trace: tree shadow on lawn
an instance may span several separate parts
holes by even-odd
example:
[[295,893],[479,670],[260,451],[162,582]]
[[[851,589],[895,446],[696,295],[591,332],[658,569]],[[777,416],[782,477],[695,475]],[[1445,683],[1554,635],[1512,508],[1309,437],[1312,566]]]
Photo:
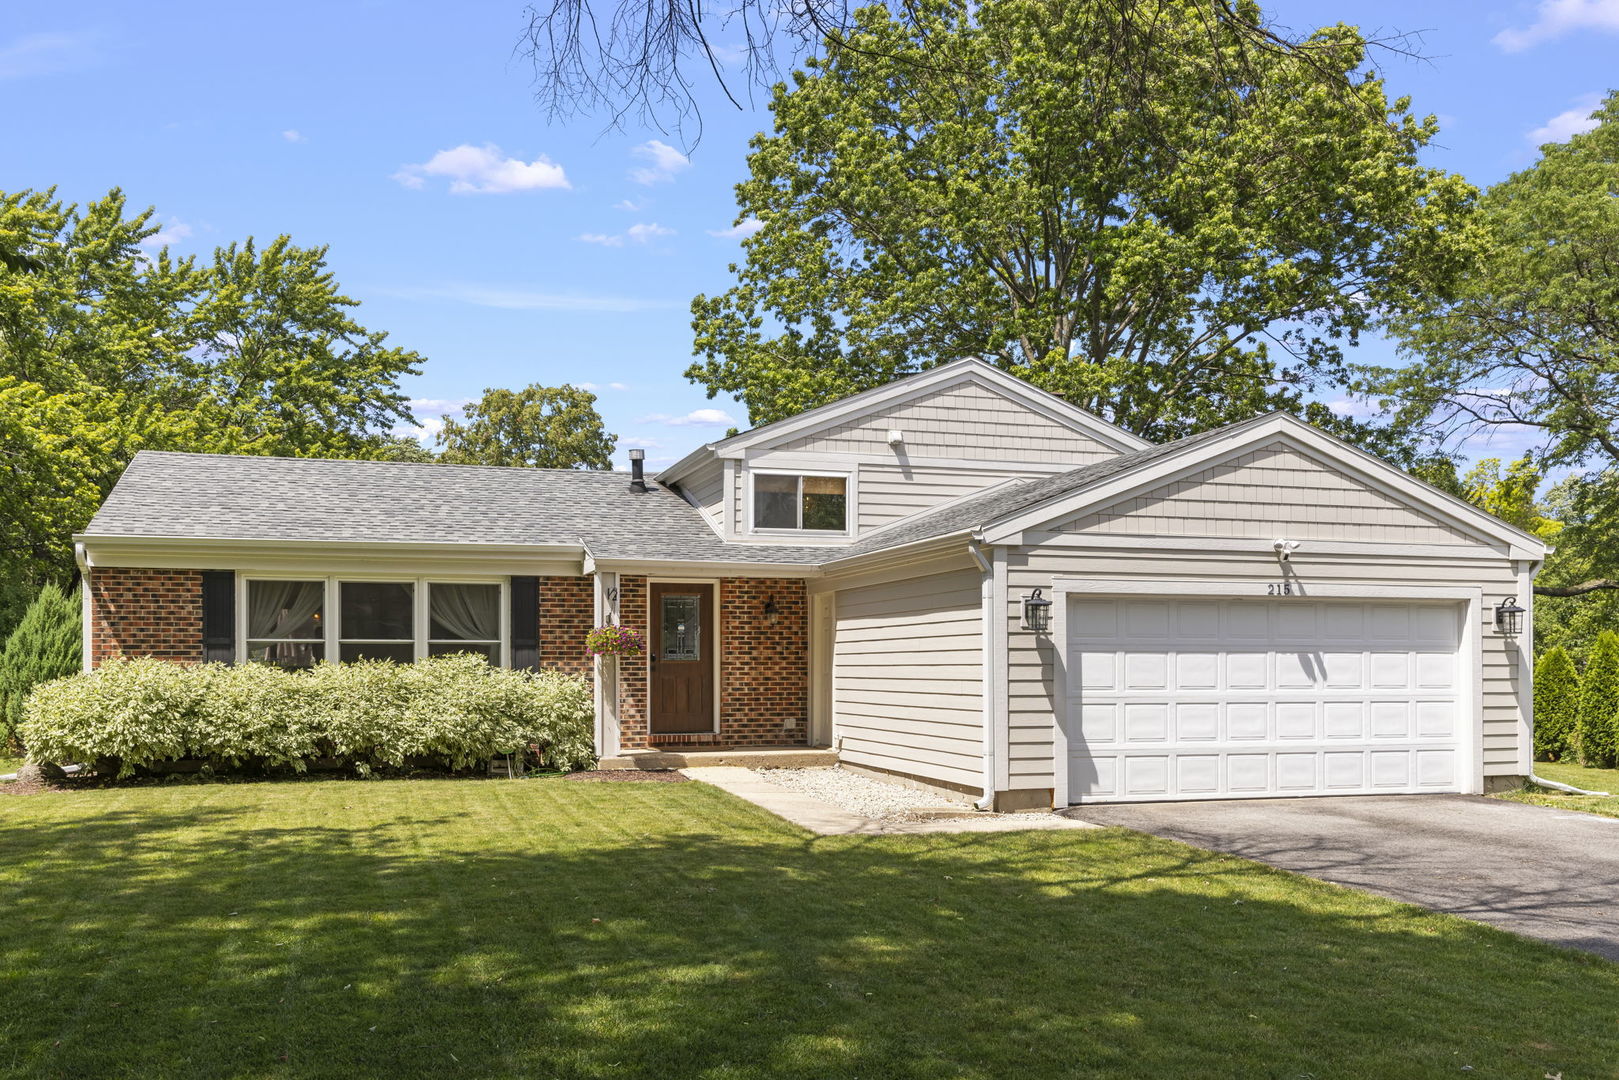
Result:
[[1016,1075],[1217,1076],[1453,1076],[1466,1064],[1482,1075],[1607,1075],[1619,1055],[1611,1004],[1619,995],[1619,966],[1124,830],[816,839],[704,786],[535,784],[416,786],[400,808],[378,814],[365,784],[327,798],[217,798],[179,792],[102,810],[52,799],[48,812],[0,820],[0,1075],[89,1076],[999,1077]]

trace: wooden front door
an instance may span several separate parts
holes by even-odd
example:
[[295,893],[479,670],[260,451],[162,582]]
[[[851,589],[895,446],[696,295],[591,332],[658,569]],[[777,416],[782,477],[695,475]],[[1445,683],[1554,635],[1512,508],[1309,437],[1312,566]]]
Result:
[[707,584],[654,583],[650,587],[650,732],[654,735],[714,731],[714,650],[717,645],[713,603],[714,586]]

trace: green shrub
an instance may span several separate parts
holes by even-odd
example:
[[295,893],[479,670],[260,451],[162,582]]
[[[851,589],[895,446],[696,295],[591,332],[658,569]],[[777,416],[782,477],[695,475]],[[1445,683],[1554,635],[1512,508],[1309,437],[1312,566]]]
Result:
[[1581,681],[1578,720],[1578,749],[1581,765],[1612,768],[1616,762],[1615,720],[1619,712],[1619,634],[1605,630],[1598,637],[1589,653]]
[[1536,759],[1558,761],[1570,755],[1576,741],[1580,693],[1580,680],[1574,664],[1564,648],[1557,646],[1547,651],[1536,664],[1534,676],[1534,746]]
[[48,584],[39,591],[0,651],[0,748],[17,743],[25,699],[35,685],[79,672],[82,666],[82,627],[80,605],[55,585]]
[[39,686],[27,701],[23,730],[33,760],[92,762],[121,776],[179,759],[201,759],[220,769],[247,766],[305,770],[316,759],[333,759],[365,775],[380,767],[402,767],[427,760],[456,770],[477,765],[496,754],[521,753],[536,745],[542,765],[567,770],[593,764],[593,698],[585,680],[552,672],[534,673],[491,667],[480,657],[464,654],[401,665],[381,661],[342,665],[328,664],[295,673],[260,664],[184,666],[150,659],[114,661],[88,673]]

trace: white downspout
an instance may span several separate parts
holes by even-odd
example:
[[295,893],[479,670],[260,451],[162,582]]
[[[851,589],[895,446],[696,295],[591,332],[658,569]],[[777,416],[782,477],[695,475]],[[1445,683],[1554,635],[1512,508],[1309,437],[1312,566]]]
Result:
[[1520,654],[1520,662],[1523,666],[1519,676],[1527,689],[1524,696],[1528,704],[1528,735],[1529,745],[1527,751],[1530,767],[1527,771],[1528,779],[1538,786],[1571,794],[1607,797],[1609,793],[1588,790],[1542,778],[1534,774],[1533,767],[1534,694],[1533,669],[1534,611],[1533,582],[1545,560],[1537,560],[1529,564],[1523,578],[1524,586],[1525,623],[1524,646]]
[[981,623],[983,747],[983,796],[973,804],[978,810],[993,810],[995,790],[995,758],[994,705],[997,681],[995,677],[993,639],[995,624],[994,583],[993,568],[976,541],[968,541],[968,551],[981,569]]

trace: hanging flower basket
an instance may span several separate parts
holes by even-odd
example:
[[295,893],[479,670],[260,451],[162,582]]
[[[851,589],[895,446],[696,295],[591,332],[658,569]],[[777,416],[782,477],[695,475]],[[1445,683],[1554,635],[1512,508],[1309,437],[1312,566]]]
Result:
[[611,624],[594,628],[588,632],[586,639],[586,649],[593,655],[635,655],[643,653],[645,649],[643,635],[635,628]]

